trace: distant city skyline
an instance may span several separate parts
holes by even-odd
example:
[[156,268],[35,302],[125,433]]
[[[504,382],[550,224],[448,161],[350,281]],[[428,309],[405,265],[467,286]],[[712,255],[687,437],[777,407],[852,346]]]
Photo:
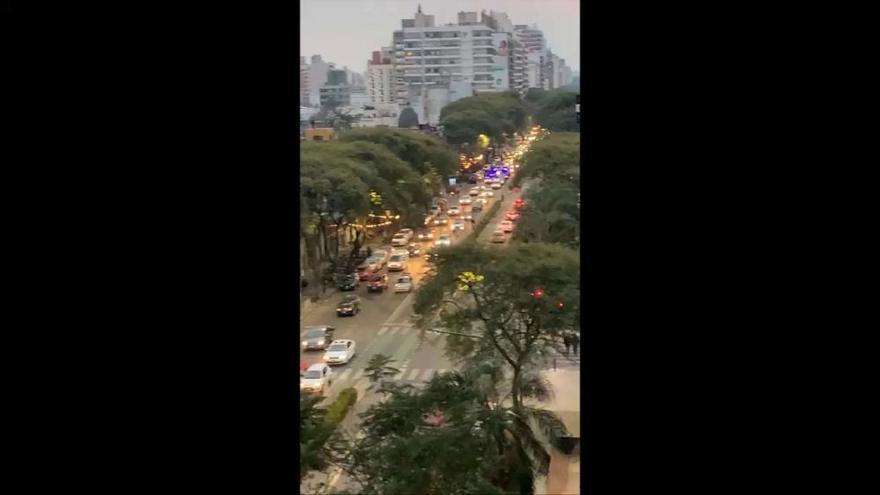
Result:
[[411,18],[421,4],[422,13],[435,16],[436,25],[456,23],[458,11],[479,12],[483,10],[507,13],[514,24],[536,25],[543,31],[549,50],[564,59],[573,72],[580,72],[580,6],[577,0],[344,0],[300,0],[301,22],[300,30],[301,56],[321,55],[323,60],[358,73],[364,72],[373,51],[390,45],[393,30],[400,29],[400,19]]

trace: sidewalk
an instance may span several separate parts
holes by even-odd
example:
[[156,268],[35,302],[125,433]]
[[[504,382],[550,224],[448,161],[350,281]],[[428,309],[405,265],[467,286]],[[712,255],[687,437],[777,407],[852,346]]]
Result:
[[[553,400],[545,403],[539,403],[540,407],[555,412],[562,420],[572,438],[580,439],[580,371],[575,368],[559,368],[546,370],[542,374],[551,384],[556,392]],[[539,479],[536,485],[536,495],[572,495],[580,493],[580,456],[578,448],[572,455],[566,455],[551,447],[551,459],[548,477]]]

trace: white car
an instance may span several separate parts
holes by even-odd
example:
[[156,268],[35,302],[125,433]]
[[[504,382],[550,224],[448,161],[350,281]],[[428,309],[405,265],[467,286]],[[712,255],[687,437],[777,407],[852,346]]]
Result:
[[328,365],[339,364],[346,364],[354,357],[356,350],[356,343],[352,340],[334,340],[330,345],[324,355],[323,359]]
[[472,204],[472,199],[469,197],[464,197],[460,200],[460,204],[463,205],[468,205]]
[[310,393],[323,393],[332,385],[332,371],[327,364],[318,363],[310,366],[303,375],[300,381],[300,391]]
[[508,233],[512,232],[513,228],[513,222],[512,222],[508,220],[505,220],[500,223],[498,227],[506,233]]
[[453,216],[458,215],[460,214],[460,210],[458,206],[451,206],[448,210],[448,215]]
[[411,292],[413,288],[412,278],[408,276],[400,276],[394,286],[394,293]]
[[501,188],[501,184],[497,182],[496,182],[491,185],[491,189],[492,189],[496,190]]
[[479,195],[479,187],[475,187],[469,190],[468,196],[475,197]]
[[391,241],[391,245],[396,247],[401,246],[406,246],[409,242],[409,238],[406,234],[398,233],[393,236]]
[[394,254],[390,259],[387,266],[389,271],[403,271],[406,267],[408,259],[408,254]]
[[467,213],[462,216],[463,220],[471,220],[473,219],[473,215],[469,213]]
[[398,234],[403,234],[407,236],[409,241],[411,241],[414,235],[414,233],[413,229],[405,228],[399,230]]
[[452,229],[453,231],[460,230],[464,230],[465,225],[463,220],[455,220],[452,225]]
[[485,191],[479,194],[483,198],[494,197],[494,193],[491,191]]
[[451,239],[449,234],[442,234],[444,235],[440,235],[435,243],[435,246],[439,247],[446,246],[451,246]]

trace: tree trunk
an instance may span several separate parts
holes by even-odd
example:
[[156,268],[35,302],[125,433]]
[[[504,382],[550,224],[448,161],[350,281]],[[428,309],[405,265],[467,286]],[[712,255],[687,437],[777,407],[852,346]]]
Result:
[[514,411],[519,412],[521,409],[522,404],[521,403],[520,390],[521,386],[522,372],[521,366],[514,366],[513,369],[513,373],[511,396],[513,403],[513,407]]

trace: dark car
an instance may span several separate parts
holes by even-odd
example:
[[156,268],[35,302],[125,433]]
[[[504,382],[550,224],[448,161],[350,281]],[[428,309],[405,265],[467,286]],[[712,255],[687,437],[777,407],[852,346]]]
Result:
[[338,289],[342,291],[348,291],[355,290],[359,285],[359,278],[357,274],[348,274],[340,277],[338,281]]
[[418,245],[414,243],[412,243],[408,245],[407,250],[410,257],[416,257],[420,255],[421,251]]
[[302,346],[303,350],[325,350],[333,340],[334,327],[323,325],[325,326],[314,326],[305,328],[305,333],[302,339]]
[[359,309],[360,299],[355,295],[347,295],[338,303],[336,310],[338,316],[353,316],[359,313]]
[[376,291],[383,292],[387,287],[387,275],[383,274],[375,274],[370,277],[367,283],[368,289],[371,292]]

